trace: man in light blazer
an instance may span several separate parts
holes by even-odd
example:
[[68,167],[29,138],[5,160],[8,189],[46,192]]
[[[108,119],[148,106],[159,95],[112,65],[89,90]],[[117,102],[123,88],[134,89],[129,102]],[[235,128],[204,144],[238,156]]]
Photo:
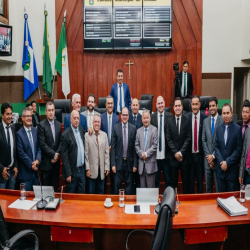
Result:
[[[127,107],[131,112],[131,99],[130,92],[128,84],[124,83],[123,82],[123,72],[120,68],[117,72],[116,77],[117,75],[117,83],[113,84],[111,90],[110,94],[114,99],[114,112],[119,115],[120,115],[123,107]],[[122,96],[122,98],[119,97]]]
[[250,128],[247,128],[245,131],[242,154],[241,156],[241,160],[239,172],[239,182],[241,186],[244,182],[245,185],[250,184]]
[[85,134],[85,164],[86,176],[89,178],[88,183],[88,189],[90,194],[104,194],[105,176],[109,175],[110,168],[109,149],[108,138],[106,133],[100,130],[101,124],[101,118],[99,114],[95,114],[93,118],[93,135]]
[[94,110],[94,109],[96,105],[96,100],[95,95],[91,94],[88,97],[87,106],[88,110],[85,111],[81,113],[81,114],[85,116],[87,120],[87,127],[93,129],[93,118],[95,114],[100,114]]
[[155,188],[155,176],[158,169],[157,166],[156,156],[158,143],[158,132],[157,128],[150,124],[150,113],[148,110],[144,110],[142,115],[142,119],[143,127],[139,128],[136,135],[135,148],[136,152],[139,158],[138,165],[138,169],[140,177],[141,188]]
[[218,101],[216,97],[211,97],[209,101],[209,108],[210,116],[203,121],[202,142],[203,149],[204,153],[204,168],[206,184],[206,193],[212,193],[213,191],[213,177],[214,177],[216,192],[218,192],[218,188],[216,172],[216,163],[214,145],[215,138],[217,127],[223,123],[223,119],[222,118],[218,113]]

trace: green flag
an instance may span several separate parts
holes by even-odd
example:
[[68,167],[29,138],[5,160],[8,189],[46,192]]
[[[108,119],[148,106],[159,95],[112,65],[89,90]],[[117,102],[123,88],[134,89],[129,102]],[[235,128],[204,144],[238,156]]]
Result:
[[45,18],[44,32],[43,45],[43,83],[43,87],[46,91],[50,98],[52,95],[52,87],[51,82],[53,79],[52,71],[51,67],[50,52],[49,35],[48,31],[47,16],[48,15],[47,11],[44,12]]
[[67,45],[67,41],[65,24],[66,20],[65,15],[64,17],[62,26],[61,31],[57,53],[55,65],[55,68],[57,71],[62,77],[62,92],[64,93],[65,97],[66,99],[67,97],[67,96],[70,92],[70,86],[69,71],[68,60]]

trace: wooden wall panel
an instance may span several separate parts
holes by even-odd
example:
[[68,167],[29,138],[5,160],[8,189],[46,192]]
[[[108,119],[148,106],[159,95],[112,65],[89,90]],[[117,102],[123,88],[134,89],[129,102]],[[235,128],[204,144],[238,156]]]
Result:
[[[202,72],[202,16],[203,0],[173,0],[173,22],[172,26],[173,48],[171,51],[91,51],[83,51],[83,0],[56,0],[56,40],[58,44],[64,12],[67,8],[67,20],[66,24],[67,34],[70,76],[71,92],[68,98],[71,98],[74,93],[78,93],[82,95],[82,105],[86,105],[88,94],[93,93],[97,98],[107,96],[110,92],[112,84],[116,82],[116,72],[120,67],[124,72],[124,82],[128,83],[131,91],[131,96],[139,98],[143,94],[150,93],[154,95],[154,108],[157,95],[162,95],[165,99],[167,107],[170,103],[174,78],[173,63],[179,62],[181,70],[183,60],[188,60],[190,65],[189,72],[193,75],[194,87],[194,94],[201,94]],[[58,84],[57,88],[58,98],[64,98],[61,88],[61,78],[59,75],[57,80]],[[131,68],[131,79],[129,79],[129,68],[125,65],[129,60],[134,64]]]

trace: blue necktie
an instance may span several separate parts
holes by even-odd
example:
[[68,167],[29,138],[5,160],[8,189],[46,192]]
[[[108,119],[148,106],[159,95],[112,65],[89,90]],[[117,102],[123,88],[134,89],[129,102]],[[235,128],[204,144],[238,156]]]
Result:
[[11,148],[10,139],[10,135],[9,131],[10,125],[8,128],[6,125],[7,133],[7,140],[9,155],[9,164],[11,164]]
[[159,139],[159,152],[163,151],[162,150],[162,115],[163,117],[162,113],[160,116],[160,124]]
[[136,116],[133,116],[133,121],[135,127],[136,125]]
[[119,86],[120,90],[120,98],[119,102],[120,104],[119,103],[120,107],[120,113],[122,110],[122,93],[121,88],[122,86],[121,85]]
[[110,146],[111,143],[111,117],[109,114],[108,128],[108,140]]
[[148,129],[146,127],[145,131],[144,140],[144,145],[143,150],[145,151],[146,144],[146,140],[147,134]]
[[35,155],[34,150],[34,146],[31,136],[31,130],[28,130],[29,138],[30,145],[32,150],[33,158],[33,163],[35,160]]
[[216,119],[212,118],[212,122],[211,133],[213,137],[214,129],[214,120]]
[[228,135],[228,126],[225,126],[224,138],[225,144],[226,146]]

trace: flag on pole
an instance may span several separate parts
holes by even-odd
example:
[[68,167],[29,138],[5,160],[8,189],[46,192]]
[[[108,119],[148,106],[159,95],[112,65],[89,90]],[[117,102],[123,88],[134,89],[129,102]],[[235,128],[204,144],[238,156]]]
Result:
[[52,71],[51,66],[50,54],[50,50],[49,35],[48,30],[47,17],[48,13],[45,9],[44,13],[45,17],[44,31],[43,44],[43,83],[42,81],[43,87],[46,91],[49,97],[53,96],[52,95],[52,86],[51,82],[53,79]]
[[65,15],[66,17],[66,12],[65,10],[64,16],[59,42],[56,59],[55,66],[55,68],[62,77],[62,91],[64,94],[66,99],[67,97],[67,96],[70,92],[70,83],[69,74],[68,61],[67,44],[66,31],[65,24],[66,20]]
[[35,58],[31,39],[28,23],[28,16],[25,12],[24,17],[25,20],[24,25],[24,39],[23,54],[22,67],[24,71],[24,101],[26,101],[29,96],[39,87],[39,83]]

